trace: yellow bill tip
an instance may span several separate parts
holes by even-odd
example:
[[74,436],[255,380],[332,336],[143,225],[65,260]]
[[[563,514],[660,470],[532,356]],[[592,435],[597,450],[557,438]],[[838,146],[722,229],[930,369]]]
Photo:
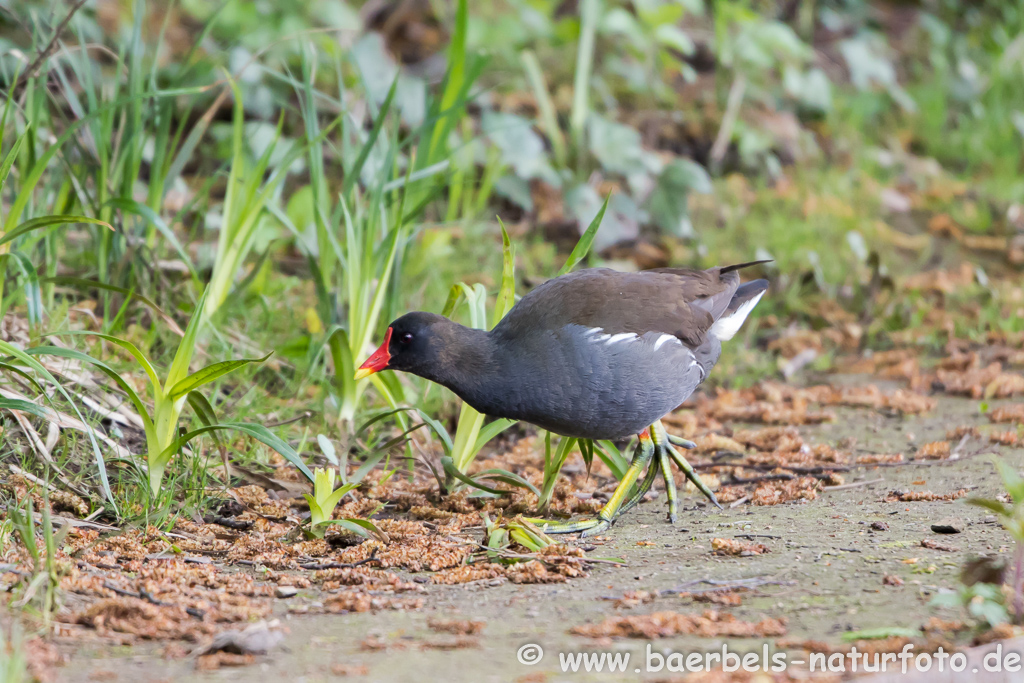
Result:
[[368,368],[360,368],[355,372],[354,379],[358,381],[366,378],[373,374],[374,374],[375,370]]

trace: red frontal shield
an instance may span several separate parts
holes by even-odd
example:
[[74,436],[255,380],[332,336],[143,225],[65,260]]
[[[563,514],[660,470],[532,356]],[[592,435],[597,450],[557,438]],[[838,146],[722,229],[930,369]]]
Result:
[[386,369],[390,360],[389,347],[392,334],[392,329],[390,326],[387,331],[383,342],[379,348],[361,365],[355,374],[355,379],[360,380],[382,370]]

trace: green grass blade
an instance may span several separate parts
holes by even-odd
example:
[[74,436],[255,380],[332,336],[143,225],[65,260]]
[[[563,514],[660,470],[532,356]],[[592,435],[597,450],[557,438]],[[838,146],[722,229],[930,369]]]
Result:
[[398,84],[397,74],[385,99],[381,106],[370,132],[361,149],[359,155],[351,168],[347,170],[343,183],[342,192],[344,196],[349,197],[352,189],[358,181],[361,171],[371,152],[378,138],[386,117],[391,107]]
[[218,430],[231,430],[240,432],[253,438],[268,446],[294,465],[311,483],[315,482],[315,477],[303,462],[299,454],[284,441],[275,435],[262,425],[243,423],[228,422],[211,425],[205,425],[185,434],[177,439],[160,454],[158,460],[162,462],[168,462],[173,455],[194,438],[203,434]]
[[205,318],[205,303],[210,289],[209,285],[204,291],[197,304],[173,359],[166,381],[168,386],[173,386],[189,375],[189,367],[195,348],[200,327]]
[[453,446],[451,438],[448,432],[440,422],[430,417],[423,410],[416,410],[419,416],[435,433],[441,439],[446,455],[451,456]]
[[585,258],[593,243],[602,221],[610,199],[609,195],[599,211],[582,235],[565,263],[558,273],[558,275],[563,275],[569,272],[580,262]]
[[261,363],[267,360],[274,352],[270,352],[261,358],[238,359],[214,363],[188,376],[173,386],[168,392],[169,400],[174,401],[205,384],[209,383],[246,365],[254,363]]
[[[87,426],[87,423],[69,394],[51,373],[27,352],[20,349],[7,342],[0,340],[0,351],[5,353],[19,360],[54,386],[69,403],[80,421]],[[116,513],[118,509],[111,490],[103,456],[92,429],[88,429],[86,433],[92,446],[104,493]]]
[[152,424],[147,407],[131,385],[122,377],[120,373],[102,361],[76,350],[53,346],[46,347],[35,347],[28,349],[25,353],[32,355],[48,355],[66,358],[90,364],[97,368],[113,380],[121,390],[125,392],[135,408],[143,422],[147,434],[151,431]]
[[[0,190],[2,190],[10,171],[24,141],[28,136],[24,133],[16,139],[14,144],[5,157],[0,165]],[[0,130],[0,135],[2,135],[2,130]]]
[[187,400],[201,423],[205,426],[215,425],[219,422],[215,409],[203,395],[197,391],[193,391],[188,394]]
[[136,299],[145,305],[162,318],[171,330],[179,336],[183,336],[184,332],[173,318],[162,309],[151,299],[132,290],[97,281],[67,276],[54,276],[40,279],[42,283],[51,283],[61,285],[65,285],[87,289],[92,288],[118,293],[128,298]]
[[478,452],[491,440],[504,431],[516,424],[517,421],[504,418],[494,420],[483,427],[482,427],[478,436],[474,450]]
[[43,389],[38,383],[32,375],[26,371],[14,365],[1,361],[0,362],[0,370],[17,374],[27,381],[37,392],[42,393],[45,391]]
[[369,456],[363,463],[352,475],[349,479],[352,485],[359,485],[366,476],[383,458],[386,454],[387,448],[382,448],[380,451]]
[[492,316],[491,327],[495,327],[515,304],[515,278],[514,253],[509,236],[503,223],[499,217],[498,221],[501,229],[503,246],[503,268],[500,288],[496,298],[494,311]]
[[557,167],[564,168],[568,159],[565,138],[558,124],[557,113],[540,65],[534,53],[529,50],[524,50],[521,54],[521,58],[538,106],[541,127],[551,143]]
[[155,93],[144,93],[130,97],[118,99],[105,106],[96,109],[86,116],[71,123],[57,139],[54,143],[47,145],[44,152],[38,158],[25,178],[4,222],[3,231],[9,232],[20,219],[22,213],[34,194],[34,190],[44,174],[50,161],[62,149],[64,144],[76,134],[80,128],[116,111],[127,104],[137,100],[200,94],[205,87],[195,87],[162,91]]
[[603,462],[609,467],[616,479],[621,480],[627,471],[629,463],[619,450],[611,441],[592,441],[594,449]]
[[477,479],[483,478],[492,479],[528,490],[540,498],[541,494],[540,490],[526,479],[509,471],[502,469],[493,468],[475,474]]
[[[200,423],[204,426],[211,426],[217,424],[219,420],[215,410],[206,397],[197,391],[193,391],[188,394],[187,399],[189,404]],[[226,454],[225,445],[220,435],[216,430],[210,433],[226,458]]]
[[143,218],[158,231],[159,231],[174,249],[185,264],[194,279],[199,280],[198,273],[187,251],[177,238],[173,231],[159,215],[150,207],[134,200],[125,198],[112,198],[106,204],[127,213],[135,214]]
[[365,537],[369,536],[385,542],[389,538],[378,527],[368,520],[356,518],[343,518],[345,519],[331,520],[328,523],[339,526],[359,535]]
[[10,231],[0,235],[0,246],[10,242],[27,233],[36,230],[57,225],[81,223],[101,225],[113,231],[112,226],[106,222],[98,219],[83,216],[67,215],[49,215],[27,220]]
[[0,397],[0,409],[15,410],[28,413],[46,419],[49,417],[47,411],[41,406],[30,401]]
[[466,78],[466,46],[468,30],[468,0],[458,0],[455,18],[455,27],[449,44],[448,57],[449,66],[439,107],[440,119],[435,122],[425,157],[419,161],[424,166],[435,162],[445,140],[447,132],[452,129],[448,124],[454,116],[452,109],[456,107]]
[[71,335],[94,336],[110,342],[120,347],[128,352],[139,364],[145,371],[158,395],[162,390],[162,386],[157,373],[154,367],[145,355],[132,343],[115,336],[86,330],[77,330],[58,333],[54,333],[45,336],[64,335]]
[[452,458],[444,455],[441,459],[442,466],[446,474],[472,487],[494,495],[501,495],[507,492],[495,488],[489,487],[476,481],[460,471],[456,466]]
[[24,279],[23,286],[26,302],[26,313],[29,324],[34,328],[42,324],[44,311],[38,275],[34,266],[27,256],[19,252],[7,254],[14,260]]
[[582,159],[584,155],[584,131],[589,112],[589,93],[596,34],[601,12],[601,0],[583,0],[580,9],[580,36],[578,45],[576,69],[574,76],[572,108],[570,114],[570,127],[577,158]]

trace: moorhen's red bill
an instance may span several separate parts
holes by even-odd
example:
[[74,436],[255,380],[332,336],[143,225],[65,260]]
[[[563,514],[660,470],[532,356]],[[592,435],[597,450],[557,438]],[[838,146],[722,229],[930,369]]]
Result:
[[[721,355],[721,342],[732,338],[768,288],[765,279],[740,284],[738,270],[764,261],[700,270],[665,268],[632,273],[590,268],[549,280],[522,298],[492,331],[467,328],[436,313],[411,312],[390,323],[383,343],[357,371],[357,380],[384,369],[407,371],[446,386],[482,414],[525,421],[561,435],[591,439],[621,439],[637,433],[641,438],[629,470],[596,521],[547,526],[549,532],[580,531],[594,533],[608,528],[617,517],[637,503],[653,483],[660,468],[666,480],[671,519],[675,521],[677,497],[670,464],[673,460],[717,506],[716,498],[672,445],[659,420],[684,402],[704,380]],[[652,464],[637,493],[625,498],[648,462]],[[693,447],[692,442],[671,438],[678,446]]]

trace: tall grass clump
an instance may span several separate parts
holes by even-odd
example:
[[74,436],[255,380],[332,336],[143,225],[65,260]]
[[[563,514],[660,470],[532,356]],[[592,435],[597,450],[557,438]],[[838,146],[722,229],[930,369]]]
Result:
[[[152,363],[133,343],[112,335],[89,331],[70,333],[94,336],[114,344],[128,352],[147,376],[154,406],[152,412],[123,375],[104,361],[73,349],[53,346],[37,347],[27,350],[29,355],[52,355],[79,361],[93,366],[108,376],[128,397],[142,421],[146,437],[147,453],[147,474],[149,489],[154,501],[160,496],[164,473],[172,458],[193,439],[203,434],[219,430],[239,431],[256,439],[274,449],[294,465],[312,482],[313,476],[294,450],[262,425],[233,422],[217,422],[212,407],[198,389],[246,365],[263,362],[269,357],[234,359],[211,364],[193,373],[188,370],[198,345],[198,338],[203,319],[203,312],[209,289],[200,299],[174,355],[171,365],[163,381]],[[202,425],[179,436],[179,421],[186,402],[190,404]]]
[[[296,83],[306,135],[310,184],[294,194],[287,211],[275,210],[275,214],[292,231],[307,254],[318,302],[317,314],[322,332],[310,346],[309,360],[312,365],[327,352],[335,374],[329,385],[332,411],[345,432],[351,434],[368,382],[354,380],[355,360],[366,352],[385,318],[401,308],[401,274],[406,252],[415,242],[415,221],[449,183],[449,139],[464,119],[471,86],[482,68],[483,60],[468,53],[466,43],[468,4],[461,0],[456,7],[456,26],[449,49],[449,64],[439,95],[429,101],[424,122],[403,137],[394,104],[399,83],[397,75],[382,102],[370,102],[369,130],[346,109],[344,96],[334,100],[313,89],[316,57],[304,53],[302,83]],[[380,396],[394,409],[403,399],[403,388],[396,378],[375,376],[368,378]],[[343,111],[339,134],[333,137],[321,130],[318,103],[326,101]],[[327,169],[332,160],[341,165],[341,183],[331,183]],[[357,64],[353,66],[367,93],[372,89]],[[303,237],[311,225],[313,240]],[[471,195],[478,205],[480,194]]]

